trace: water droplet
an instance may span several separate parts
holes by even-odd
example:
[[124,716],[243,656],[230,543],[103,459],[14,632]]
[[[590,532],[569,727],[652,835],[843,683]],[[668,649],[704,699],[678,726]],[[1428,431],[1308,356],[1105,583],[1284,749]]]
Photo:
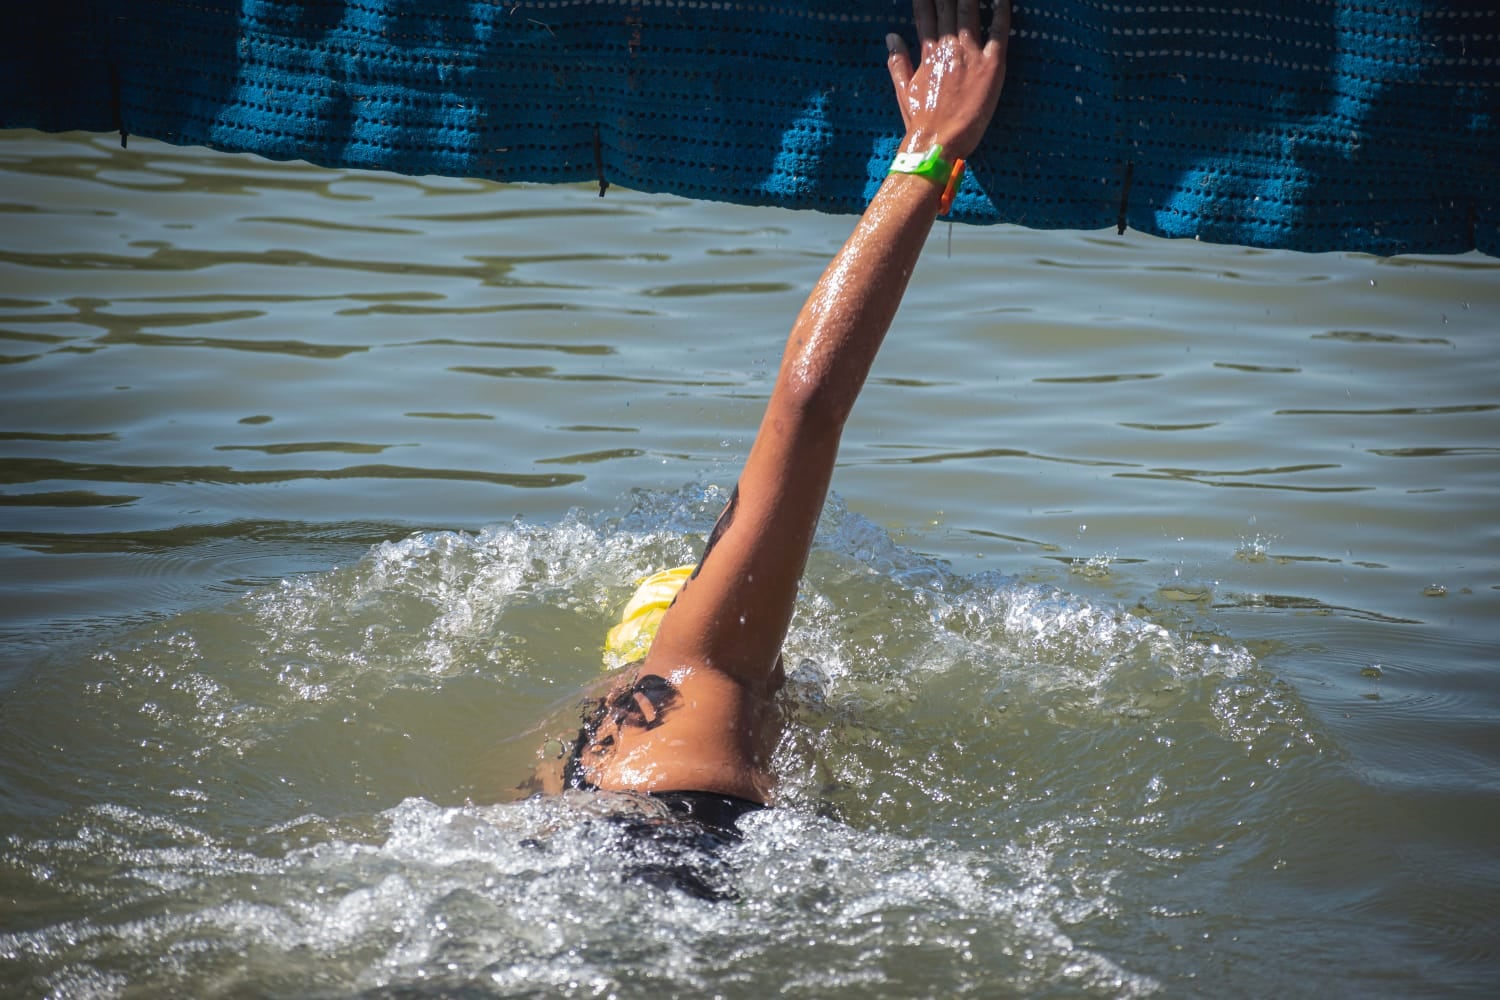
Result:
[[1372,664],[1361,669],[1360,676],[1373,679],[1380,679],[1383,675],[1383,671],[1380,664]]
[[1446,586],[1436,583],[1428,585],[1423,591],[1423,595],[1429,597],[1446,597],[1448,592]]

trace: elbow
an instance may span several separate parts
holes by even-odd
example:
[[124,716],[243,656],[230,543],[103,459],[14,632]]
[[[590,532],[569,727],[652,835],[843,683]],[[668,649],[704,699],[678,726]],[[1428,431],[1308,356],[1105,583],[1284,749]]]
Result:
[[779,386],[774,404],[779,420],[805,432],[827,431],[836,434],[841,432],[852,410],[857,391],[840,385],[838,379],[825,376],[820,378],[800,377],[794,373]]

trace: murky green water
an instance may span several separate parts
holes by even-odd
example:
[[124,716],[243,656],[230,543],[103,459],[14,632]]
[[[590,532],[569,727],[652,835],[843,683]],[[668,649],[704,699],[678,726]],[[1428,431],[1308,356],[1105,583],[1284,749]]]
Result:
[[710,904],[629,881],[597,797],[509,802],[538,741],[534,725],[597,673],[602,636],[636,575],[695,555],[747,449],[790,318],[851,220],[629,194],[342,173],[143,143],[0,132],[0,990],[16,995],[1035,996],[1487,995],[1500,971],[1500,690],[1493,677],[1499,633],[1500,262],[1481,257],[1383,260],[1274,253],[1109,235],[939,228],[852,424],[788,650],[790,727],[779,756],[784,807],[755,817],[724,869],[740,900]]

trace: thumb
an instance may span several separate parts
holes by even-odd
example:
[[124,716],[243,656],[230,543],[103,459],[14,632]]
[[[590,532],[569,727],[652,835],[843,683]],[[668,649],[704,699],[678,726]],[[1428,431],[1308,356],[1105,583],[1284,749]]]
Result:
[[910,84],[914,70],[906,43],[897,33],[890,33],[885,37],[889,52],[888,61],[888,68],[899,99],[903,97]]

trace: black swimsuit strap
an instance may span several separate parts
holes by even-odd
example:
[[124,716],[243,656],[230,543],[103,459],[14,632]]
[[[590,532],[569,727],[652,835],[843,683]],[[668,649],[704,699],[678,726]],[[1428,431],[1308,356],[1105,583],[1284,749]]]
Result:
[[674,815],[691,820],[712,832],[731,840],[738,840],[741,835],[736,823],[742,816],[768,808],[763,804],[732,795],[702,791],[686,790],[648,793],[649,797],[664,804]]

